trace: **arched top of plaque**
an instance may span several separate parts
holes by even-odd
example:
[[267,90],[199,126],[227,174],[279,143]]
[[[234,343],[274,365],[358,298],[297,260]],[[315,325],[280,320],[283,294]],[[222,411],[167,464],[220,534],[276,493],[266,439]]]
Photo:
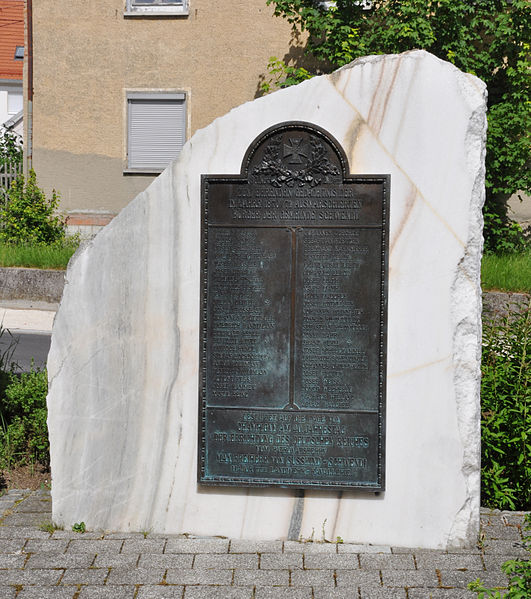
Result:
[[242,162],[241,175],[248,178],[249,183],[259,185],[270,185],[277,188],[288,187],[315,187],[321,184],[340,184],[349,173],[348,161],[344,151],[336,139],[322,128],[307,122],[290,121],[274,125],[260,134],[250,145]]

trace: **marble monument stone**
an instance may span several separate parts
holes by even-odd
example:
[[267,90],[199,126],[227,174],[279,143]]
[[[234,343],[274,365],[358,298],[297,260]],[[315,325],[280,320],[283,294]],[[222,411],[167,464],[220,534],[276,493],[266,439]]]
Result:
[[[480,451],[479,402],[481,331],[480,270],[486,122],[486,87],[480,80],[421,50],[403,54],[363,57],[335,72],[244,104],[195,133],[176,160],[89,243],[77,252],[68,268],[64,293],[54,324],[48,363],[48,420],[51,449],[53,520],[64,527],[83,520],[88,529],[217,535],[247,539],[307,539],[318,529],[328,540],[429,548],[453,548],[474,544],[479,526]],[[388,284],[385,395],[385,490],[377,494],[356,489],[278,488],[246,486],[207,486],[197,481],[200,422],[198,403],[201,357],[201,179],[238,174],[250,145],[273,126],[301,122],[336,139],[348,166],[344,176],[389,176]],[[365,242],[338,241],[346,268],[355,269],[353,255]],[[335,243],[308,238],[308,251],[334,251]],[[316,407],[324,409],[320,390],[307,394]],[[218,228],[214,243],[233,245]],[[352,330],[357,317],[347,310],[346,330]],[[359,277],[359,285],[371,285],[370,276]],[[325,377],[315,362],[309,372]],[[346,377],[345,398],[355,377]],[[277,273],[280,279],[288,271],[282,262]],[[362,358],[352,354],[353,371]],[[253,360],[260,362],[258,345]]]

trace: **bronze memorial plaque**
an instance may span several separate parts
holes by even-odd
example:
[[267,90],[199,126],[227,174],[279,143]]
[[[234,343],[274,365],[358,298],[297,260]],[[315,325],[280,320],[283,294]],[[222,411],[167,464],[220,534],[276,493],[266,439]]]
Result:
[[346,155],[336,140],[324,130],[309,123],[287,122],[268,129],[251,144],[244,158],[240,175],[202,175],[201,329],[198,481],[202,484],[310,488],[384,490],[385,397],[389,175],[350,175]]

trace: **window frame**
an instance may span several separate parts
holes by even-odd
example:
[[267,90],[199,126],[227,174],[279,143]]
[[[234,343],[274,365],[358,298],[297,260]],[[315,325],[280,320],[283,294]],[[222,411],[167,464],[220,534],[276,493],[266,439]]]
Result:
[[147,4],[137,3],[137,0],[126,0],[124,16],[129,17],[171,16],[187,16],[189,13],[189,0],[154,0],[154,4]]
[[[163,90],[145,91],[132,91],[126,90],[125,95],[125,152],[123,174],[138,174],[157,175],[164,171],[168,165],[162,167],[146,166],[130,166],[131,134],[131,122],[132,116],[130,106],[131,102],[139,101],[175,100],[184,103],[183,133],[184,145],[188,138],[189,125],[188,104],[188,92],[184,91],[167,91]],[[169,163],[176,158],[171,158],[168,163]]]

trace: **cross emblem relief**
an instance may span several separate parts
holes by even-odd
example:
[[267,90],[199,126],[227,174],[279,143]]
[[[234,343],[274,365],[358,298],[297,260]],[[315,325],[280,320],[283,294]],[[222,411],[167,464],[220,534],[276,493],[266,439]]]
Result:
[[304,159],[308,160],[308,156],[306,148],[306,144],[304,144],[302,138],[289,138],[289,145],[284,143],[284,159],[289,159],[286,161],[290,164],[302,164],[304,161]]

